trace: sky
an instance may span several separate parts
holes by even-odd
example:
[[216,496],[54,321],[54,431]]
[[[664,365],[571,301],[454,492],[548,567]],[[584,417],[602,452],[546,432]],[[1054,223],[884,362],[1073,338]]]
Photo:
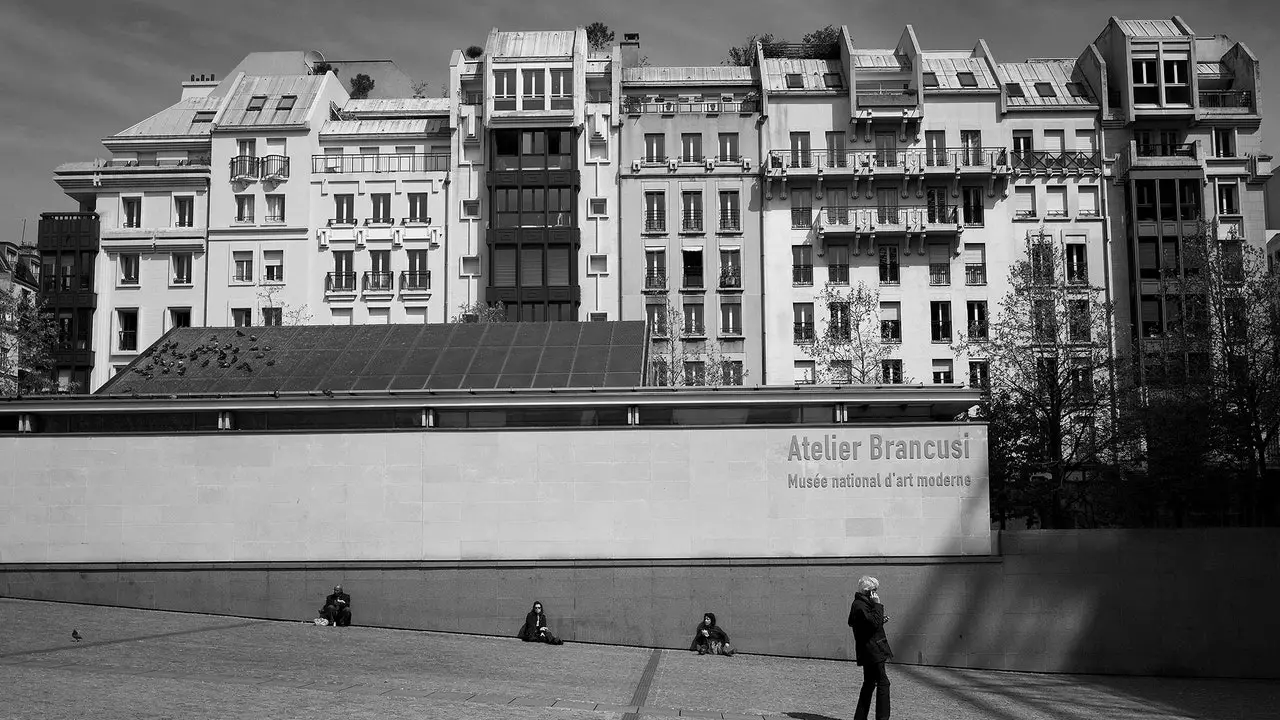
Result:
[[221,80],[250,51],[317,49],[330,59],[391,58],[409,75],[437,89],[447,80],[451,50],[484,43],[489,29],[518,30],[564,29],[601,20],[617,33],[639,32],[642,54],[653,65],[714,65],[749,34],[769,32],[796,42],[807,32],[831,24],[848,26],[857,47],[892,48],[910,23],[925,50],[969,50],[983,37],[999,61],[1018,61],[1031,57],[1076,57],[1103,30],[1111,14],[1124,19],[1156,19],[1180,15],[1199,35],[1224,34],[1245,43],[1261,61],[1264,142],[1267,150],[1280,157],[1280,86],[1270,91],[1269,81],[1280,76],[1280,12],[1265,0],[1169,1],[1133,0],[1030,2],[1026,0],[887,0],[599,0],[592,2],[573,0],[281,0],[3,0],[0,9],[0,189],[0,238],[19,240],[25,218],[27,241],[33,243],[40,213],[77,209],[51,179],[57,164],[110,156],[100,141],[179,100],[181,82],[192,74],[213,73]]

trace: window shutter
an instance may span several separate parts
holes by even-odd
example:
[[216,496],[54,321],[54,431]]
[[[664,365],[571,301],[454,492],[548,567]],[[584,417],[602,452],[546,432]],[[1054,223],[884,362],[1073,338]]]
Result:
[[985,264],[985,245],[979,244],[966,244],[964,251],[964,260],[966,264]]
[[883,321],[896,321],[900,319],[900,303],[881,303],[880,310],[880,319]]
[[525,247],[520,249],[520,279],[522,287],[543,286],[543,251],[541,247]]
[[512,247],[495,248],[494,255],[494,282],[496,287],[516,287],[516,249]]
[[568,246],[549,246],[547,250],[547,286],[563,287],[570,285],[570,258]]
[[1017,188],[1015,195],[1015,210],[1018,214],[1023,215],[1033,214],[1034,208],[1034,188]]
[[931,244],[928,246],[929,260],[931,264],[940,263],[949,263],[949,249],[946,245],[936,244]]

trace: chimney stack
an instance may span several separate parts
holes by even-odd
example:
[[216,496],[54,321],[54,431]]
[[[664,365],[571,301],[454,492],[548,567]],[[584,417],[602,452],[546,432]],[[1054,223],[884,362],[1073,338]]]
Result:
[[634,67],[638,67],[640,63],[640,41],[638,33],[624,33],[624,39],[619,45],[621,52],[621,62],[623,68]]

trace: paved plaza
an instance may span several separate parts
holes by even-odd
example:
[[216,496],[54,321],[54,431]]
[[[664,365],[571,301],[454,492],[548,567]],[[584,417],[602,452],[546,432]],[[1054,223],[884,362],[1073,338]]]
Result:
[[[752,655],[748,647],[735,657],[702,657],[683,651],[568,643],[561,647],[522,643],[515,639],[362,627],[324,628],[309,624],[7,599],[0,600],[6,630],[0,637],[0,718],[299,718],[340,717],[347,719],[453,718],[598,719],[674,717],[834,720],[851,719],[859,670],[852,663]],[[1273,719],[1280,704],[1280,681],[1176,679],[1009,673],[891,665],[895,718],[962,720],[1017,720],[1222,718],[1226,720]]]

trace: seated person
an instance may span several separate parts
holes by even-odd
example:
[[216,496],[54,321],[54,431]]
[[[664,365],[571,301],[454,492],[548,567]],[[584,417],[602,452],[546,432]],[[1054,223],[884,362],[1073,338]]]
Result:
[[524,624],[520,630],[518,637],[524,642],[542,642],[553,645],[561,645],[562,641],[551,633],[547,627],[548,621],[546,616],[543,612],[543,605],[539,602],[535,602],[532,609],[527,615]]
[[333,589],[333,593],[327,596],[324,607],[320,611],[320,615],[327,620],[330,626],[349,626],[351,622],[350,596],[344,592],[341,585],[336,585]]
[[731,646],[728,635],[717,625],[715,614],[709,612],[704,614],[702,621],[698,626],[690,650],[696,650],[700,655],[707,654],[716,654],[728,656],[732,656],[735,651]]

